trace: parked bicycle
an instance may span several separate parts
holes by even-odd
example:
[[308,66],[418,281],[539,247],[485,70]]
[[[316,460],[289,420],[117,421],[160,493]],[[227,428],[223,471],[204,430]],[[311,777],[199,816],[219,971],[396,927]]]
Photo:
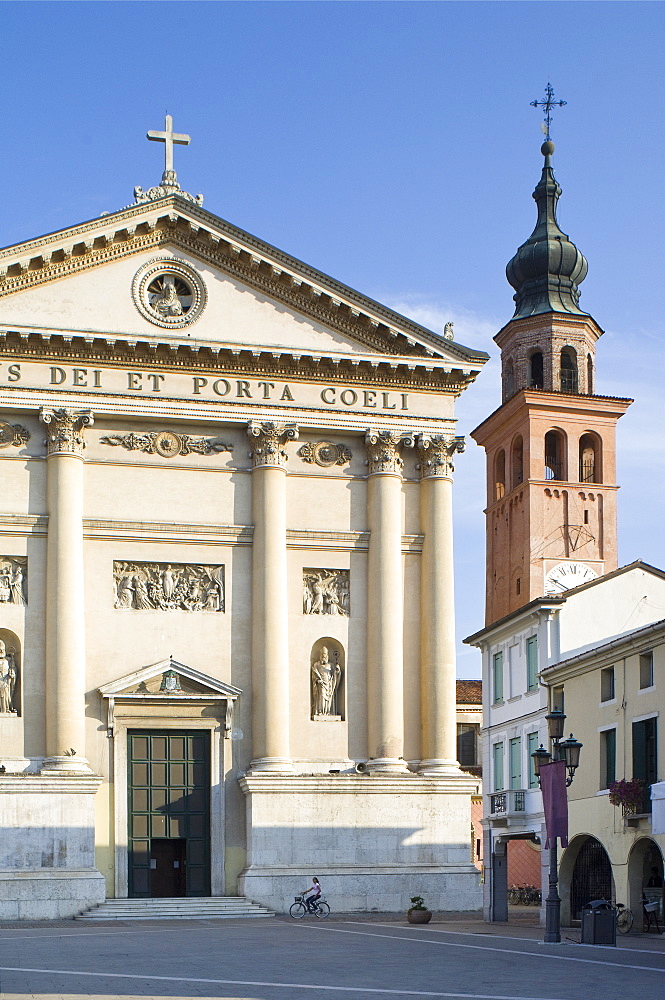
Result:
[[302,894],[295,897],[295,901],[291,906],[289,912],[292,918],[297,919],[303,918],[308,912],[321,919],[328,917],[330,913],[330,907],[323,897],[311,901],[309,908]]
[[524,885],[520,886],[515,884],[508,890],[508,899],[510,904],[515,905],[538,905],[541,901],[541,892],[537,887],[530,885]]

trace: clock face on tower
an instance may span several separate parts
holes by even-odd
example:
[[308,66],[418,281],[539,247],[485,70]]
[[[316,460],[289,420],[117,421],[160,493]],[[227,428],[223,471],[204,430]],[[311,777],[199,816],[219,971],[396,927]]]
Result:
[[545,595],[551,595],[561,593],[598,578],[598,574],[589,566],[582,562],[574,561],[559,563],[549,571],[545,578]]

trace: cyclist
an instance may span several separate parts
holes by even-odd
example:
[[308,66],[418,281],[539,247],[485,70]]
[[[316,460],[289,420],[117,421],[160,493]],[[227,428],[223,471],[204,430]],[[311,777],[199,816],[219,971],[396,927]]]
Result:
[[302,892],[303,898],[309,912],[314,912],[316,908],[316,902],[321,894],[321,886],[317,877],[313,877],[311,886]]

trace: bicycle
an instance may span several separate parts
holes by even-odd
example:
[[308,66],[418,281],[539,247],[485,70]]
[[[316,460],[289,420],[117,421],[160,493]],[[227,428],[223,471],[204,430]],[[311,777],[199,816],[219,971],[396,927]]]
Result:
[[291,917],[295,919],[302,919],[308,912],[312,913],[318,918],[323,919],[329,916],[330,912],[330,908],[327,902],[322,897],[317,900],[313,900],[308,907],[303,895],[295,896],[295,901],[291,906],[289,912]]
[[622,934],[626,934],[629,933],[633,926],[634,918],[632,911],[621,903],[616,903],[616,912],[617,910],[616,925],[617,931]]

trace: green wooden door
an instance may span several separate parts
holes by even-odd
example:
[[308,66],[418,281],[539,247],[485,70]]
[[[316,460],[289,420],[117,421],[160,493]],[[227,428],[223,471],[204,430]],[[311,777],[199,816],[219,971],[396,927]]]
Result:
[[135,730],[128,733],[129,897],[165,896],[165,882],[159,869],[165,855],[157,842],[169,839],[185,841],[185,895],[190,896],[206,896],[210,894],[210,734],[198,731]]

